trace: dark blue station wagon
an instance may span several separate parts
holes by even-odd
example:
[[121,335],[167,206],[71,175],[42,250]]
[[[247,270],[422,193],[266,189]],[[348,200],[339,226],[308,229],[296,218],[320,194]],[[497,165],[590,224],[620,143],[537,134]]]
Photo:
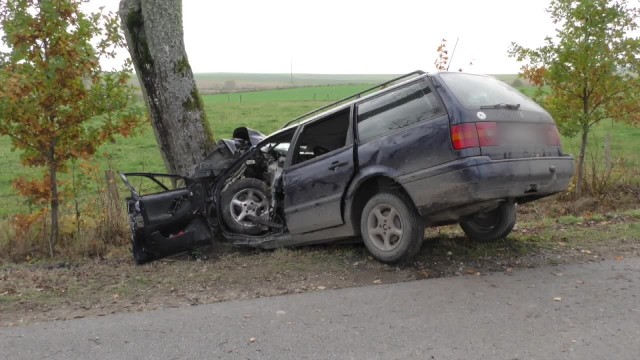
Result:
[[[522,204],[566,190],[574,170],[573,158],[563,152],[555,123],[546,111],[518,91],[492,77],[452,72],[429,74],[418,71],[398,78],[299,117],[268,137],[248,128],[235,129],[232,140],[222,140],[207,158],[195,167],[189,177],[146,173],[120,174],[132,193],[128,203],[133,239],[133,254],[136,262],[142,263],[208,243],[213,239],[241,246],[273,248],[361,238],[372,255],[380,261],[393,263],[409,259],[419,251],[424,238],[424,228],[457,223],[472,240],[489,241],[503,238],[511,232],[516,220],[515,204]],[[141,180],[154,186],[156,190],[140,186]]]

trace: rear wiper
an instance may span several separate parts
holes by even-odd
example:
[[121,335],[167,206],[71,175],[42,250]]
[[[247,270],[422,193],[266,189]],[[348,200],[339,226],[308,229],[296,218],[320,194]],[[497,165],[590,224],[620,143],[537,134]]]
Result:
[[486,105],[479,107],[482,109],[504,109],[515,110],[519,109],[520,105],[521,104],[513,104],[501,103],[497,103],[499,104],[491,105]]

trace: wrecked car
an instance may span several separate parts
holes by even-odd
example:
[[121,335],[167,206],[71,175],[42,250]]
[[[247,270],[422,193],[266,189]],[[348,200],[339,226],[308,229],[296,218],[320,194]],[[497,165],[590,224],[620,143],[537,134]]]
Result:
[[[215,241],[228,241],[233,245],[268,249],[336,241],[361,239],[373,257],[383,262],[394,263],[409,259],[419,251],[424,238],[424,228],[458,223],[467,236],[476,241],[490,241],[503,238],[511,232],[516,220],[516,205],[536,200],[566,190],[574,170],[573,157],[563,152],[555,122],[544,109],[515,89],[492,77],[450,72],[431,74],[418,71],[397,78],[294,119],[270,136],[242,127],[235,130],[231,140],[224,140],[187,176],[144,173],[120,174],[132,193],[127,202],[133,238],[133,256],[139,264]],[[145,194],[136,187],[137,178],[157,185],[158,191]]]

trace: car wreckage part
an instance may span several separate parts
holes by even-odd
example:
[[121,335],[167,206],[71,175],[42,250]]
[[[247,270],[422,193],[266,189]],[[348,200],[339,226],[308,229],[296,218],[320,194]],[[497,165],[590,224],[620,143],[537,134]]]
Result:
[[252,178],[243,178],[231,184],[228,188],[222,195],[222,214],[225,224],[233,231],[245,234],[256,235],[263,232],[263,226],[255,219],[266,217],[268,220],[270,199],[268,195],[269,190],[266,184],[262,181]]
[[424,237],[424,226],[411,202],[403,196],[391,193],[381,193],[373,196],[364,207],[361,219],[361,231],[364,242],[367,248],[375,258],[383,262],[394,263],[410,259],[420,250]]
[[495,209],[490,211],[478,213],[468,217],[460,222],[460,226],[468,237],[475,241],[482,242],[489,242],[501,239],[507,236],[512,230],[516,221],[516,215],[515,204],[508,202],[503,202]]

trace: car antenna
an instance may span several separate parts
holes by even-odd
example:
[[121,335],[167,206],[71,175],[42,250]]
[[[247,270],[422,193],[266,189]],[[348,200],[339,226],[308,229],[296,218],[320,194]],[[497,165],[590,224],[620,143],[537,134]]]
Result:
[[456,50],[459,39],[459,37],[457,37],[456,42],[455,44],[450,58],[449,57],[449,62],[448,62],[446,71],[449,71],[449,68],[452,62],[453,58],[454,55]]

